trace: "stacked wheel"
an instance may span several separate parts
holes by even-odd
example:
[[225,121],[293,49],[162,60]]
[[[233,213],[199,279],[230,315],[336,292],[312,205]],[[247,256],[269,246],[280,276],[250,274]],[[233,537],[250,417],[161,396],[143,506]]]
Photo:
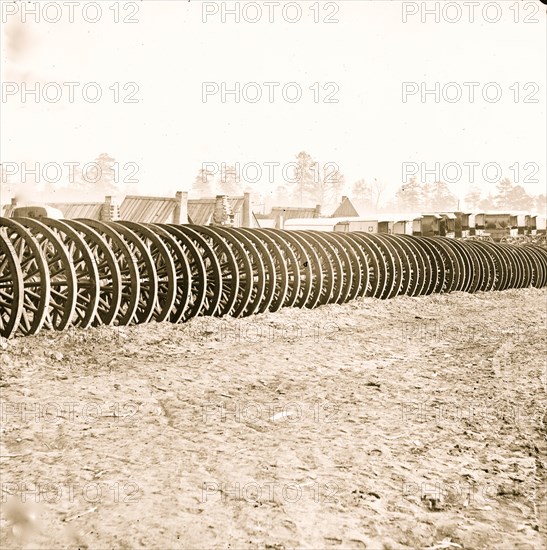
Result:
[[0,218],[0,336],[33,335],[42,329],[61,330],[71,327],[141,324],[151,321],[181,323],[197,316],[224,316],[243,317],[266,312],[275,312],[285,307],[312,308],[327,304],[340,304],[362,297],[386,299],[401,295],[418,296],[436,293],[501,291],[512,288],[543,287],[547,286],[547,248],[533,243],[508,244],[483,241],[356,232],[349,233],[134,223],[125,221],[109,222],[90,220],[12,219]]

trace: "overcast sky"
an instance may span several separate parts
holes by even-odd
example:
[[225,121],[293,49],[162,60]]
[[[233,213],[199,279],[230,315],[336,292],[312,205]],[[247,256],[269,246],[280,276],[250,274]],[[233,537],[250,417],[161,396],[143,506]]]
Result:
[[[1,98],[1,162],[78,162],[84,164],[106,151],[121,164],[137,163],[140,193],[171,196],[177,190],[189,190],[201,163],[288,163],[303,149],[322,163],[336,162],[350,184],[359,178],[384,180],[393,192],[402,182],[402,163],[480,162],[475,181],[487,192],[496,186],[482,180],[481,169],[486,162],[498,163],[506,176],[515,179],[509,167],[519,162],[521,179],[528,174],[535,182],[523,184],[529,193],[545,193],[545,133],[546,45],[545,6],[538,2],[520,3],[519,12],[509,8],[517,2],[498,2],[503,18],[494,24],[484,20],[481,1],[472,24],[465,9],[459,23],[420,21],[422,13],[410,14],[403,23],[403,9],[410,13],[421,4],[403,6],[401,1],[365,1],[319,2],[319,23],[314,23],[314,1],[302,2],[302,20],[290,24],[277,6],[274,23],[269,23],[266,5],[259,23],[235,22],[231,15],[224,24],[221,12],[209,15],[205,24],[202,2],[154,0],[120,4],[118,16],[138,23],[114,23],[113,1],[100,2],[103,14],[96,23],[86,22],[78,5],[71,24],[68,8],[63,8],[61,21],[35,23],[33,14],[21,25],[21,6],[14,15],[3,6],[2,37],[2,86],[13,81],[20,89],[14,94]],[[202,101],[202,82],[222,83],[278,82],[274,103],[269,103],[267,87],[260,102],[235,101],[232,95],[222,104],[219,93]],[[459,102],[436,101],[431,94],[423,104],[418,93],[402,100],[402,83],[458,83],[465,94]],[[63,87],[62,101],[49,103],[29,96],[22,104],[20,87],[25,81],[29,87],[50,82],[78,82],[73,103],[68,102],[68,87]],[[336,83],[338,103],[323,103],[326,94],[336,88],[321,89],[321,103],[315,103],[310,85]],[[295,82],[302,88],[302,100],[292,104],[284,100],[280,90],[287,82]],[[104,96],[95,104],[82,99],[82,85],[97,82]],[[137,83],[136,103],[115,102],[112,86],[119,82],[121,99],[134,90],[134,84],[123,90],[125,83]],[[492,104],[482,98],[483,85],[491,82],[491,95],[500,86],[503,96]],[[469,184],[465,166],[461,180],[450,186],[462,198]],[[469,103],[464,82],[477,82],[475,102]],[[269,190],[266,166],[263,180],[256,185]],[[277,169],[275,183],[283,183],[282,171]],[[286,12],[288,17],[297,17],[295,8]],[[539,173],[533,171],[526,163],[536,163]],[[539,103],[523,103],[527,96]],[[96,17],[90,7],[87,18]],[[44,16],[55,19],[54,10]],[[323,23],[329,17],[339,23]],[[525,17],[539,22],[524,23]],[[486,15],[494,20],[494,9]]]

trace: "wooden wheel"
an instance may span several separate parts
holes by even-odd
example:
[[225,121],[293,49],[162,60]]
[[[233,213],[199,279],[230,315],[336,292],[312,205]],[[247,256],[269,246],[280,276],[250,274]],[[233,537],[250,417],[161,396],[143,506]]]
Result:
[[119,266],[113,251],[108,245],[106,240],[95,230],[88,226],[75,220],[63,220],[64,223],[68,225],[84,239],[92,254],[96,265],[98,276],[99,297],[97,311],[93,324],[94,327],[101,324],[108,325],[112,325],[116,318],[120,307],[122,295],[121,276]]
[[29,335],[37,333],[43,326],[48,312],[50,296],[50,280],[47,262],[38,242],[27,229],[12,219],[0,218],[0,233],[4,236],[5,240],[11,243],[21,270],[23,286],[23,310],[18,324],[15,328],[23,335]]
[[398,288],[394,277],[395,267],[395,260],[383,241],[376,235],[372,235],[368,233],[358,232],[357,234],[368,243],[375,256],[378,270],[376,273],[376,279],[378,283],[376,292],[373,297],[384,299],[394,296]]
[[447,291],[446,289],[451,283],[448,279],[450,276],[448,267],[444,256],[427,238],[421,237],[414,237],[412,241],[417,247],[425,253],[431,264],[433,271],[433,281],[434,283],[432,291],[434,293],[443,293]]
[[[145,225],[127,221],[117,221],[115,226],[121,226],[132,231],[140,240],[146,249],[147,255],[152,261],[157,283],[155,294],[154,305],[151,318],[158,322],[168,320],[172,314],[178,320],[183,314],[189,299],[189,286],[188,282],[190,275],[184,256],[176,243],[171,239],[167,245],[166,242],[170,237],[161,238],[151,229]],[[177,274],[171,251],[182,256],[182,264]],[[178,285],[178,274],[187,286]],[[141,281],[141,290],[143,286]]]
[[321,289],[317,305],[325,305],[329,303],[333,303],[341,293],[342,280],[340,261],[336,258],[333,250],[321,236],[315,232],[309,231],[299,231],[299,233],[310,245],[314,249],[320,261],[322,276],[320,280],[314,279],[314,281]]
[[417,253],[412,249],[410,245],[403,240],[400,235],[382,234],[382,238],[390,243],[392,247],[396,249],[398,255],[401,259],[401,284],[399,294],[406,295],[416,295],[415,291],[420,279],[420,272],[418,268],[418,262]]
[[171,232],[188,251],[190,257],[196,258],[191,264],[193,289],[192,293],[196,296],[195,303],[203,305],[196,309],[196,315],[217,316],[223,315],[223,311],[230,304],[222,303],[225,293],[223,292],[222,271],[219,259],[214,250],[205,237],[187,226],[179,225],[163,226]]
[[16,253],[9,239],[0,230],[0,336],[6,338],[10,338],[17,330],[23,312],[24,302],[24,294],[23,273]]
[[279,294],[281,283],[277,281],[279,270],[279,262],[282,258],[277,246],[270,239],[265,241],[264,236],[245,228],[234,228],[232,231],[237,235],[245,236],[247,242],[253,247],[255,254],[258,254],[260,262],[255,261],[253,267],[254,271],[261,268],[260,264],[261,262],[264,275],[258,278],[264,281],[261,293],[262,297],[258,293],[260,287],[257,286],[257,295],[259,298],[255,313],[262,313],[272,310],[271,306],[277,290],[276,311],[281,307],[281,300],[284,296],[280,297]]
[[[243,283],[241,297],[242,302],[240,312],[236,307],[235,317],[248,316],[259,312],[261,306],[264,301],[266,280],[267,275],[262,255],[249,239],[242,233],[233,228],[225,228],[215,227],[214,229],[233,247],[240,270],[240,284]],[[272,294],[268,294],[271,301]]]
[[50,300],[44,324],[45,328],[56,330],[63,330],[73,321],[78,298],[78,286],[76,274],[70,253],[59,236],[40,221],[28,218],[21,218],[16,221],[26,227],[37,241],[45,259],[49,270],[50,286]]
[[363,272],[363,282],[358,294],[359,297],[374,297],[379,290],[380,281],[378,276],[379,270],[379,266],[377,258],[373,250],[368,242],[358,234],[351,232],[344,235],[352,242],[361,260],[361,268]]
[[[311,269],[308,259],[304,249],[296,239],[284,238],[280,230],[266,229],[258,230],[260,235],[271,240],[278,248],[282,256],[283,263],[286,268],[286,283],[281,279],[284,288],[279,294],[285,293],[285,298],[282,303],[282,307],[304,307],[311,291]],[[282,270],[281,277],[285,274]]]
[[[255,229],[252,233],[255,238],[260,240],[267,252],[271,262],[270,268],[273,272],[272,279],[272,295],[268,309],[271,312],[275,312],[282,308],[286,302],[289,288],[289,264],[291,260],[284,252],[286,251],[279,246],[274,239],[259,229]],[[251,233],[251,231],[246,228],[245,233]]]
[[301,231],[283,231],[282,238],[297,241],[304,253],[299,259],[300,272],[303,277],[301,281],[301,286],[305,291],[309,289],[308,297],[303,307],[312,309],[318,306],[323,292],[323,287],[326,283],[323,272],[322,263],[315,249]]
[[[200,314],[205,305],[207,293],[207,273],[205,265],[205,261],[197,247],[189,237],[173,225],[154,224],[152,227],[154,231],[159,230],[167,234],[176,241],[177,245],[181,252],[184,260],[181,259],[188,268],[188,274],[183,273],[176,275],[180,285],[184,286],[184,276],[188,278],[186,283],[187,287],[188,298],[186,307],[178,321],[175,321],[176,315],[172,316],[170,320],[173,322],[181,322],[186,321]],[[176,292],[184,293],[184,288],[182,288]],[[181,268],[176,263],[175,264],[177,271]]]
[[[104,222],[88,219],[76,220],[76,221],[92,229],[100,235],[114,255],[119,271],[120,301],[114,324],[121,326],[128,325],[135,321],[141,294],[140,288],[141,284],[141,278],[136,257],[129,246],[119,232]],[[114,277],[111,284],[116,285]]]
[[239,297],[240,289],[240,284],[239,280],[240,274],[235,256],[231,248],[223,238],[208,227],[204,226],[180,226],[181,230],[185,231],[188,229],[192,230],[203,238],[212,251],[218,263],[220,276],[220,298],[218,310],[215,314],[219,316],[233,315],[240,303]]
[[366,260],[364,255],[360,249],[354,245],[353,241],[347,238],[345,233],[338,233],[334,232],[325,234],[324,238],[329,239],[331,243],[335,245],[339,251],[345,263],[344,268],[345,272],[351,273],[351,278],[349,284],[346,284],[344,292],[341,298],[342,303],[355,299],[359,295],[360,289],[367,283],[362,279],[367,276],[368,272],[366,268]]
[[[76,304],[73,318],[71,322],[73,326],[81,328],[88,328],[96,318],[99,300],[99,277],[95,259],[85,240],[69,225],[60,220],[43,218],[39,221],[48,227],[62,242],[66,248],[75,271],[77,284],[76,297]],[[30,228],[34,227],[33,222],[29,220]]]

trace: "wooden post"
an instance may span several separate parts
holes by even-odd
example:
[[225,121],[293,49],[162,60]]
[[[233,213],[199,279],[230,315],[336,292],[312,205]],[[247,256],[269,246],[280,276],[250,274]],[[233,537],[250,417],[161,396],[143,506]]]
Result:
[[176,202],[173,214],[173,224],[188,224],[188,193],[186,192],[177,191],[175,197]]
[[244,192],[244,199],[242,209],[242,215],[241,226],[245,228],[250,228],[252,224],[251,223],[251,201],[249,192]]

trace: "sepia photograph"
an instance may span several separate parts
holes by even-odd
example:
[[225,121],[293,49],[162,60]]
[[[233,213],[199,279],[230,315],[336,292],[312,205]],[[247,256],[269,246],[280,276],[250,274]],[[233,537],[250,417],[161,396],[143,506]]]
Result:
[[280,0],[276,1],[136,0],[0,0],[0,546],[1,550],[541,550],[547,547],[547,0]]

